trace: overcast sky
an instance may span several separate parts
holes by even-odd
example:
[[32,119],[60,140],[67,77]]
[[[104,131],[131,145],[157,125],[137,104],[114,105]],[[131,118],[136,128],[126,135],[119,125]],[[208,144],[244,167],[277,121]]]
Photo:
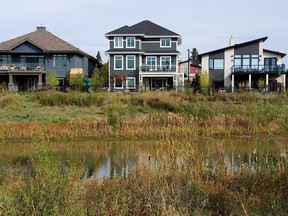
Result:
[[130,26],[144,20],[149,20],[177,33],[182,36],[182,45],[179,47],[181,54],[182,61],[187,59],[187,49],[192,49],[194,46],[201,53],[228,46],[228,42],[231,35],[235,38],[236,44],[266,36],[268,36],[268,40],[264,43],[264,48],[288,53],[288,15],[287,11],[288,7],[288,0],[275,0],[271,1],[257,0],[180,0],[173,1],[169,0],[146,0],[142,1],[132,0],[51,0],[46,1],[38,0],[1,0],[0,7],[1,11],[0,15],[1,21],[0,42],[8,40],[36,30],[36,26],[43,25],[52,33],[93,56],[96,56],[98,50],[101,52],[102,58],[106,61],[105,51],[108,49],[108,40],[104,37],[105,33],[109,32],[125,25]]

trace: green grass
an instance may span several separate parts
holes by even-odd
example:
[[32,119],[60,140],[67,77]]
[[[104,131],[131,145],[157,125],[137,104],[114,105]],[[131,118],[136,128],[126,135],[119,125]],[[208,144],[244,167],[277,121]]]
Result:
[[[6,94],[0,98],[0,139],[26,139],[35,136],[40,139],[70,138],[75,139],[75,134],[68,131],[76,132],[78,138],[91,137],[94,133],[94,138],[114,137],[119,138],[140,138],[163,137],[169,136],[182,138],[192,136],[229,136],[240,135],[257,136],[261,135],[286,136],[288,126],[288,98],[286,94],[233,93],[229,94],[216,94],[212,96],[195,95],[182,92],[152,92],[124,94],[120,93],[96,93],[90,94],[75,92],[64,93],[52,91],[18,94]],[[22,131],[24,126],[27,130],[27,136],[23,130],[23,135],[14,133],[18,130]],[[94,129],[89,134],[88,128]],[[48,133],[49,136],[41,136]]]

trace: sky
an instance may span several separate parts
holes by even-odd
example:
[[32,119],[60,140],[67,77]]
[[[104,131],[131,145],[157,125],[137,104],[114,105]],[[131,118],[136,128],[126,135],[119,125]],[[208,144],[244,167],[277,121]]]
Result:
[[[288,53],[288,23],[287,0],[276,0],[272,1],[254,0],[196,0],[147,0],[143,1],[129,0],[44,0],[8,0],[10,1],[1,0],[0,7],[1,11],[0,15],[1,19],[0,42],[8,40],[36,30],[36,26],[45,26],[50,32],[95,57],[99,50],[103,60],[107,61],[108,57],[104,54],[108,48],[108,40],[104,37],[106,33],[126,25],[130,26],[135,24],[144,20],[149,20],[181,35],[183,43],[179,46],[180,56],[183,61],[187,59],[188,54],[187,49],[197,48],[198,52],[202,53],[228,46],[230,36],[235,37],[235,43],[240,43],[268,36],[268,40],[264,43],[264,48]],[[283,61],[287,64],[287,56]]]

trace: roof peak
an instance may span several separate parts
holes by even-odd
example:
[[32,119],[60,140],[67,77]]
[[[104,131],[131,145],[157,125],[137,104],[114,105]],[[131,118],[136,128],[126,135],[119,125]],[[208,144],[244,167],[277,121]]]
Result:
[[122,27],[112,31],[106,34],[106,36],[113,35],[123,35],[132,34],[139,35],[139,34],[147,36],[174,36],[179,37],[180,35],[159,25],[149,20],[144,20],[140,22],[130,26],[130,27],[126,25]]

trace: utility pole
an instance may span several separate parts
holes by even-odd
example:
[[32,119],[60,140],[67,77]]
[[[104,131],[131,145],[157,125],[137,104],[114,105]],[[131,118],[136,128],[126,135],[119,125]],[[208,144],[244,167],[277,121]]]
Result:
[[188,62],[187,60],[188,68],[187,70],[188,74],[188,87],[190,87],[190,49],[188,49]]

